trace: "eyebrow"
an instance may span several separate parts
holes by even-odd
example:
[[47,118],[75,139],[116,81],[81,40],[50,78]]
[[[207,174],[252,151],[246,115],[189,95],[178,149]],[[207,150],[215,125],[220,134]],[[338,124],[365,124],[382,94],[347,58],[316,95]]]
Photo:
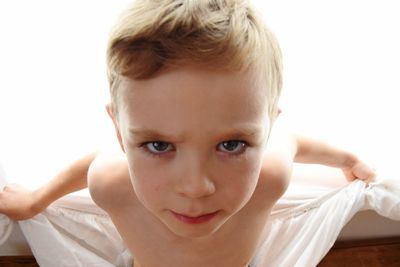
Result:
[[228,136],[231,138],[239,138],[256,136],[257,135],[262,134],[262,127],[254,125],[238,125],[240,126],[233,127],[230,129],[219,131],[217,132],[222,136]]
[[[215,134],[222,137],[234,139],[243,138],[248,138],[262,134],[262,127],[257,125],[245,124],[247,125],[240,125],[233,127],[229,129],[219,129],[215,131]],[[130,134],[143,138],[150,138],[156,140],[158,139],[163,140],[182,140],[184,136],[180,135],[171,135],[163,133],[157,130],[153,129],[140,128],[130,127],[128,130]]]
[[142,138],[164,139],[179,139],[179,136],[174,136],[165,134],[160,132],[156,130],[151,129],[139,128],[129,128],[128,130],[132,135],[141,137]]

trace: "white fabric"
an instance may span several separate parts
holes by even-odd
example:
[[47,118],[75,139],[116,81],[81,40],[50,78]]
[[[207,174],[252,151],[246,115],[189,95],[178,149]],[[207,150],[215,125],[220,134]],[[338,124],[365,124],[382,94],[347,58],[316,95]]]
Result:
[[[319,188],[292,183],[288,190],[275,206],[272,212],[267,235],[251,264],[252,267],[280,266],[285,267],[302,266],[307,267],[316,265],[331,248],[344,225],[360,210],[372,209],[383,216],[400,221],[400,180],[383,180],[373,183],[368,186],[362,181],[357,180],[339,189]],[[29,220],[18,222],[26,238],[39,265],[43,267],[62,266],[132,266],[132,258],[126,248],[108,216],[88,199],[78,199],[78,205],[69,197],[55,203],[42,213]],[[0,214],[0,245],[7,239],[14,223],[4,216]],[[0,175],[0,190],[3,183]]]
[[[364,182],[357,180],[342,188],[328,192],[313,200],[301,201],[301,196],[296,196],[294,192],[302,192],[293,188],[276,205],[271,215],[269,232],[253,262],[255,266],[316,266],[333,245],[341,230],[348,221],[360,210],[372,209],[381,215],[396,220],[400,220],[400,195],[398,191],[400,187],[400,180],[392,180],[389,187],[387,181],[372,183],[367,187]],[[290,205],[291,200],[298,205]],[[308,194],[303,191],[303,195]]]
[[47,266],[84,267],[91,266],[106,267],[110,266],[132,267],[132,261],[129,253],[125,247],[118,233],[107,215],[71,210],[64,208],[51,207],[31,220],[18,222],[27,240],[38,263],[42,266]]

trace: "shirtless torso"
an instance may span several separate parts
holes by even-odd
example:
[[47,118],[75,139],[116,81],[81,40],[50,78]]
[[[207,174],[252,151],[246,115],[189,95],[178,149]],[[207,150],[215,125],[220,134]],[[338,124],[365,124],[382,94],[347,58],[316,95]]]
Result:
[[182,267],[187,266],[198,267],[202,266],[217,267],[243,267],[249,264],[267,231],[267,221],[272,207],[287,188],[292,168],[292,159],[290,153],[283,153],[273,149],[283,143],[271,138],[277,145],[272,144],[265,155],[268,159],[268,166],[264,166],[254,194],[248,203],[237,213],[231,218],[214,234],[206,237],[187,239],[179,237],[173,234],[146,209],[136,197],[129,176],[128,166],[124,154],[109,156],[100,156],[93,162],[89,174],[89,187],[93,200],[109,214],[126,245],[133,255],[135,267],[160,267],[169,266]]

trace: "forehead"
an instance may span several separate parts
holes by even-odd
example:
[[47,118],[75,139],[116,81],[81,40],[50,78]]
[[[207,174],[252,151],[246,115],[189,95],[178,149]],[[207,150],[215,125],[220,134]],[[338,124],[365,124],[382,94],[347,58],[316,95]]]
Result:
[[154,100],[163,98],[166,100],[173,97],[176,94],[182,95],[189,94],[193,95],[200,94],[212,94],[216,96],[222,94],[227,98],[235,99],[238,96],[244,97],[243,101],[249,98],[255,98],[261,100],[267,100],[267,94],[265,78],[260,71],[253,70],[241,71],[236,71],[220,70],[192,64],[187,64],[180,67],[163,68],[160,72],[148,79],[131,79],[123,76],[119,85],[120,104],[128,104],[128,108],[134,102],[145,100],[148,97]]
[[124,77],[120,85],[120,98],[119,103],[124,121],[133,127],[147,125],[151,127],[164,127],[174,130],[182,130],[193,128],[211,131],[218,126],[230,127],[239,124],[264,124],[267,118],[267,92],[264,81],[253,71],[242,72],[220,71],[189,65],[183,67],[166,69],[153,78],[144,80],[135,80]]

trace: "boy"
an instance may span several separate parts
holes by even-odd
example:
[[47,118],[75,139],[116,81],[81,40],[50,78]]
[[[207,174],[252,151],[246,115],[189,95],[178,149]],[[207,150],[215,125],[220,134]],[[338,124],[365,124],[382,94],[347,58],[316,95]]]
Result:
[[45,186],[33,192],[27,192],[17,187],[8,186],[0,196],[0,212],[16,220],[27,219],[41,211],[57,198],[88,186],[93,200],[108,213],[133,256],[135,267],[180,266],[216,266],[243,267],[249,264],[264,236],[268,234],[267,223],[271,208],[288,187],[293,162],[318,163],[341,168],[349,180],[357,179],[372,180],[375,173],[354,155],[313,140],[286,134],[274,123],[279,114],[277,104],[281,87],[281,58],[278,44],[248,2],[243,0],[139,0],[121,18],[111,36],[107,56],[108,71],[111,93],[111,102],[106,109],[113,121],[122,153],[113,155],[89,155],[73,163]]

